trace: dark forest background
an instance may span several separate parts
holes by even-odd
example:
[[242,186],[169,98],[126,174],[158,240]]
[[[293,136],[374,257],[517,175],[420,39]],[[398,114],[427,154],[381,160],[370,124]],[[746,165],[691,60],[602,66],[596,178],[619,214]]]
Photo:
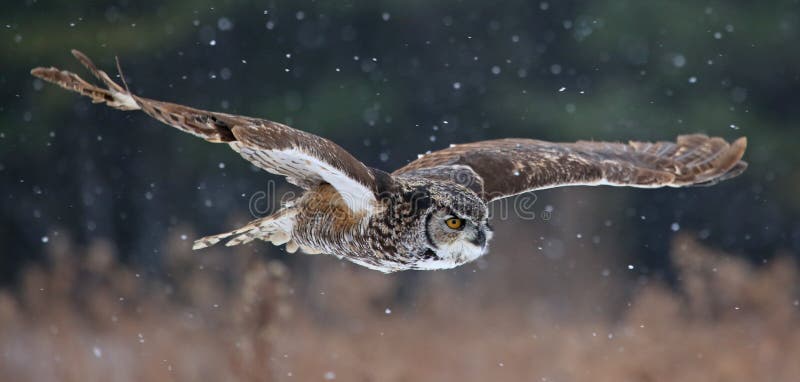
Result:
[[[680,290],[685,279],[673,255],[679,238],[725,253],[724,261],[740,262],[752,272],[771,267],[778,257],[797,258],[800,248],[800,111],[800,3],[796,0],[752,1],[387,1],[27,1],[4,4],[0,25],[0,283],[22,307],[30,269],[56,269],[65,262],[78,269],[92,262],[84,258],[102,252],[121,269],[130,269],[141,288],[157,285],[178,290],[187,282],[171,257],[183,259],[179,268],[212,272],[222,289],[238,297],[239,262],[279,264],[292,278],[288,304],[309,311],[324,332],[350,328],[326,309],[341,302],[325,294],[326,273],[343,272],[348,283],[389,283],[385,293],[367,298],[367,316],[405,308],[409,326],[438,289],[456,293],[439,308],[456,315],[460,304],[478,295],[490,301],[507,299],[535,317],[603,317],[611,322],[624,315],[637,288],[657,284]],[[219,254],[219,260],[204,268],[213,255],[189,251],[193,238],[226,231],[250,220],[250,198],[276,181],[278,192],[292,189],[279,178],[257,170],[224,145],[212,145],[153,121],[140,112],[122,112],[102,107],[28,75],[31,68],[50,65],[86,74],[68,50],[80,49],[111,74],[118,55],[131,89],[139,95],[213,110],[272,119],[333,140],[370,166],[392,171],[422,153],[455,143],[506,137],[523,137],[556,141],[593,140],[672,140],[678,134],[700,132],[732,140],[747,135],[749,169],[739,178],[708,188],[643,190],[600,187],[537,191],[537,220],[498,220],[491,255],[454,271],[380,276],[329,257],[288,255],[281,249],[260,242]],[[84,307],[68,305],[80,317]],[[83,299],[79,288],[72,298]]]

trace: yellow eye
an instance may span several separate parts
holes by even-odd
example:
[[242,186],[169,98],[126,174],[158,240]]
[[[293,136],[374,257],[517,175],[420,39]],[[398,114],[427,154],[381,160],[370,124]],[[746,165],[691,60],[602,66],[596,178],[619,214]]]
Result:
[[458,229],[462,228],[463,224],[463,219],[457,218],[450,218],[445,221],[447,226],[452,229]]

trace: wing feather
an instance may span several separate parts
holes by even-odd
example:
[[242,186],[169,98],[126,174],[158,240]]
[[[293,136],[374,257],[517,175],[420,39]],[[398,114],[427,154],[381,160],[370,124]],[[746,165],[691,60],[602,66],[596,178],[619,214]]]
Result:
[[76,49],[71,53],[96,77],[104,83],[105,89],[87,82],[74,73],[53,68],[35,68],[31,72],[34,76],[89,97],[96,103],[102,103],[121,110],[141,110],[157,120],[211,142],[228,144],[246,159],[264,170],[284,176],[292,183],[307,189],[323,183],[329,183],[337,190],[351,209],[356,212],[369,211],[376,203],[377,186],[373,169],[369,168],[335,143],[315,135],[301,131],[279,123],[267,120],[202,110],[172,103],[159,101],[137,96],[113,81],[104,71],[97,69],[89,58]]
[[746,138],[742,137],[730,144],[723,139],[699,134],[679,136],[675,142],[636,142],[622,143],[583,141],[572,143],[557,143],[528,139],[505,139],[457,145],[424,156],[395,171],[395,176],[404,174],[437,178],[455,177],[456,173],[467,167],[480,178],[471,185],[479,185],[482,197],[488,201],[538,189],[575,185],[605,185],[649,188],[709,185],[737,176],[746,169],[747,163],[741,160],[746,148]]

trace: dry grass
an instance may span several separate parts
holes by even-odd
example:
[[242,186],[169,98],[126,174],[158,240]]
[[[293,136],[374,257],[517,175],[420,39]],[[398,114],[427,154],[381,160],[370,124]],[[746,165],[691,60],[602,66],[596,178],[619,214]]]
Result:
[[[656,284],[619,283],[606,298],[596,297],[590,309],[541,303],[519,288],[524,282],[507,279],[509,272],[442,272],[418,275],[411,301],[399,302],[392,297],[403,276],[386,276],[320,257],[314,258],[311,272],[302,280],[288,281],[286,268],[241,250],[235,254],[225,250],[190,256],[187,243],[177,240],[166,247],[165,277],[141,276],[114,261],[114,249],[101,241],[87,249],[73,248],[67,241],[53,242],[47,268],[30,268],[17,288],[0,293],[0,378],[11,381],[206,380],[324,380],[369,381],[466,380],[597,381],[796,381],[800,372],[800,311],[797,300],[798,277],[796,264],[785,258],[757,268],[737,259],[710,251],[686,236],[676,239],[672,256],[681,278],[675,289]],[[570,286],[594,297],[593,285]]]
[[[158,278],[146,277],[120,265],[114,259],[110,243],[98,242],[81,252],[64,240],[56,240],[50,248],[48,267],[28,269],[16,291],[0,292],[0,378],[10,381],[82,381],[259,380],[271,372],[265,361],[271,355],[271,344],[277,318],[286,315],[288,307],[280,302],[287,293],[287,271],[279,262],[268,263],[242,253],[226,256],[219,252],[193,257],[185,247],[189,244],[176,242],[169,245],[177,255],[166,258],[167,275]],[[81,257],[71,255],[82,252]]]

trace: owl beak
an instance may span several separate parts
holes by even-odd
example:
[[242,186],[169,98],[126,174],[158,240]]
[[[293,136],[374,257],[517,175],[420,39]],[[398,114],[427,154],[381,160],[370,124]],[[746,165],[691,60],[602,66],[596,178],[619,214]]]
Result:
[[478,231],[475,236],[471,241],[472,243],[481,248],[485,248],[485,247],[487,240],[487,238],[483,231]]

